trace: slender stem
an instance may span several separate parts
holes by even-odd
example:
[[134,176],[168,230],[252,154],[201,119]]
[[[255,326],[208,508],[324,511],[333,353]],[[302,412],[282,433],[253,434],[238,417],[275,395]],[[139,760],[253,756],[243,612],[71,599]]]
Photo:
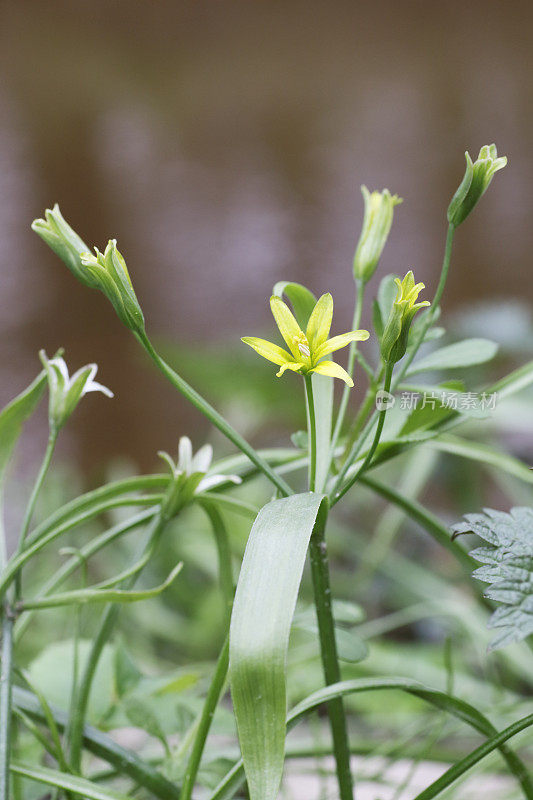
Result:
[[179,392],[213,423],[239,450],[245,454],[276,487],[284,497],[293,493],[292,489],[239,433],[194,389],[165,362],[154,349],[150,341],[146,335],[136,334],[137,338],[157,367]]
[[216,544],[218,557],[219,579],[221,593],[225,604],[224,623],[228,628],[229,626],[234,595],[234,586],[231,551],[227,529],[222,516],[215,503],[202,499],[198,499],[199,503],[206,513],[210,520]]
[[444,257],[439,282],[431,305],[431,309],[427,316],[425,324],[422,327],[417,338],[402,364],[395,381],[394,388],[398,385],[408,370],[412,362],[424,340],[428,330],[433,323],[441,299],[443,294],[448,275],[451,259],[452,248],[455,231],[455,227],[450,223],[447,232]]
[[314,492],[316,481],[316,425],[315,410],[312,383],[312,378],[310,374],[306,374],[304,378],[306,393],[307,404],[308,424],[309,465],[309,491]]
[[216,707],[220,699],[226,679],[229,662],[229,635],[227,635],[224,645],[218,659],[213,677],[203,706],[191,752],[184,777],[180,800],[190,800],[203,753],[207,737],[212,721]]
[[[79,773],[83,738],[83,732],[90,692],[96,670],[102,651],[112,632],[118,618],[121,604],[113,603],[108,605],[101,619],[99,627],[93,640],[93,644],[78,686],[78,690],[67,730],[67,738],[69,746],[69,758],[72,769]],[[144,553],[153,549],[167,521],[163,514],[158,514],[153,523],[143,548]],[[122,588],[131,589],[134,585],[139,573],[135,572],[124,584]],[[139,559],[135,557],[135,562]]]
[[[36,503],[45,478],[48,471],[55,447],[57,439],[57,430],[51,430],[49,436],[44,457],[27,505],[19,539],[16,555],[19,555],[24,550],[25,542],[29,529],[35,508]],[[16,584],[16,595],[20,596],[21,583],[20,574],[18,574]]]
[[[333,506],[351,487],[370,465],[379,444],[384,424],[387,407],[385,406],[379,413],[376,429],[373,441],[361,466],[342,488],[338,489],[339,481],[335,488],[331,504]],[[390,390],[394,363],[388,363],[386,367],[383,389],[387,394]]]
[[205,745],[215,711],[222,694],[227,675],[229,663],[229,626],[234,594],[234,589],[231,558],[228,533],[222,517],[215,504],[207,501],[199,501],[210,520],[217,545],[219,564],[219,574],[220,586],[225,605],[225,625],[228,632],[217,662],[214,674],[201,712],[184,778],[180,800],[190,800],[194,787]]
[[[319,632],[320,648],[326,686],[339,682],[341,678],[337,652],[334,623],[332,611],[327,548],[325,537],[325,523],[316,526],[310,541],[310,554],[314,596]],[[340,800],[353,800],[353,784],[350,766],[350,755],[348,735],[343,700],[339,697],[328,702],[328,710],[335,758]]]
[[9,800],[10,765],[11,747],[11,723],[13,655],[13,620],[10,606],[4,602],[2,621],[1,653],[0,692],[0,800]]
[[[330,453],[334,453],[338,439],[341,433],[348,404],[350,395],[350,387],[345,384],[332,438]],[[356,299],[352,324],[352,330],[357,330],[361,322],[365,287],[365,283],[356,279]],[[347,371],[352,378],[353,376],[358,345],[358,342],[351,342],[349,347],[348,364]]]

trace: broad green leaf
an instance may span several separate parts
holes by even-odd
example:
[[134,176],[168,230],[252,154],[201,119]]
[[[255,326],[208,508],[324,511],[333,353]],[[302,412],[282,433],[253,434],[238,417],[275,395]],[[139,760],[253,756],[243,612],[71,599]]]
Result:
[[443,370],[466,367],[485,363],[494,357],[498,348],[497,344],[487,339],[468,339],[436,350],[427,356],[414,362],[406,374],[412,375],[427,371]]
[[489,598],[503,604],[493,614],[489,622],[489,627],[502,629],[489,646],[490,651],[524,639],[533,634],[533,509],[522,507],[514,507],[509,514],[487,508],[484,514],[466,514],[463,521],[453,526],[454,534],[474,533],[488,543],[488,546],[478,547],[470,551],[470,555],[483,565],[473,572],[473,576],[479,580],[491,584],[485,595]]
[[[322,491],[326,481],[330,463],[330,447],[333,407],[333,396],[334,392],[333,379],[314,373],[312,379],[316,425],[316,488],[318,492]],[[273,294],[282,298],[284,294],[291,303],[296,318],[302,330],[306,329],[309,318],[317,301],[313,293],[301,284],[281,281],[274,286]]]
[[528,483],[533,483],[533,472],[522,462],[506,453],[495,450],[491,446],[449,435],[427,442],[428,446],[447,453],[479,462],[486,466],[494,467],[504,471]]
[[277,796],[283,769],[286,726],[286,660],[290,630],[310,538],[319,515],[325,512],[323,496],[313,493],[305,493],[270,502],[259,513],[251,530],[243,560],[235,597],[230,630],[230,682],[234,708],[251,800],[274,800]]
[[5,474],[6,468],[13,450],[21,433],[23,423],[31,416],[39,401],[46,385],[46,375],[43,370],[28,387],[8,404],[0,413],[0,490]]
[[128,800],[127,796],[105,788],[88,780],[42,766],[26,764],[22,762],[15,761],[11,763],[11,771],[15,774],[34,781],[73,792],[89,800]]

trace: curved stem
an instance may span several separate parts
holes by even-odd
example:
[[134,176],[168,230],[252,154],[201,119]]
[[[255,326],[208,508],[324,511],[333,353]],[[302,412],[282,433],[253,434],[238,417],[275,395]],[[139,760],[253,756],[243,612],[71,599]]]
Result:
[[283,496],[288,496],[293,493],[291,487],[272,468],[259,454],[210,404],[162,359],[153,347],[146,334],[136,334],[136,337],[157,367],[176,389],[216,427],[242,452],[246,455],[275,486]]
[[[350,395],[350,387],[346,384],[343,391],[331,443],[331,454],[334,453],[338,439],[341,433],[348,404]],[[356,299],[352,324],[352,330],[358,330],[361,321],[364,297],[365,285],[362,281],[356,279]],[[358,342],[351,342],[349,347],[348,364],[347,371],[352,378],[353,374],[358,346]]]
[[[334,621],[332,612],[327,547],[325,539],[325,523],[316,525],[310,541],[310,551],[311,567],[315,604],[318,624],[321,656],[326,685],[338,683],[341,679],[335,634]],[[340,800],[353,800],[353,784],[350,766],[350,755],[348,735],[343,700],[338,696],[327,704],[333,743]]]
[[316,481],[316,426],[315,409],[312,384],[312,378],[310,374],[306,374],[304,378],[306,392],[308,423],[309,464],[309,491],[314,492]]
[[[380,440],[384,424],[387,408],[386,406],[380,411],[373,441],[368,451],[363,463],[353,476],[350,478],[342,488],[338,489],[340,481],[338,481],[333,496],[331,504],[332,506],[341,499],[344,495],[365,471],[371,463]],[[383,389],[387,394],[390,390],[394,364],[389,362],[386,366]],[[340,478],[342,481],[342,472]]]

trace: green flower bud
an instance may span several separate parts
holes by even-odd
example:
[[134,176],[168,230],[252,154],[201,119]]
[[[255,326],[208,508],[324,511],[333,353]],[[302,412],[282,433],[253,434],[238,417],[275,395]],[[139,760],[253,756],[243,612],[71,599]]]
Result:
[[87,252],[89,248],[64,219],[57,203],[52,210],[48,209],[45,212],[45,219],[35,219],[31,226],[33,231],[37,233],[59,258],[61,258],[77,279],[91,288],[95,288],[96,284],[94,280],[81,263],[81,254]]
[[364,184],[361,188],[365,204],[364,218],[360,238],[354,256],[353,267],[355,279],[366,283],[373,275],[377,266],[389,234],[393,219],[393,211],[395,206],[404,201],[396,195],[391,195],[387,188],[380,192],[376,191],[370,192]]
[[410,327],[417,310],[431,304],[427,301],[416,303],[420,291],[425,288],[423,283],[415,284],[413,272],[410,270],[401,282],[398,278],[394,279],[398,287],[397,295],[394,302],[381,339],[381,351],[383,359],[386,363],[396,363],[404,356],[407,346]]
[[468,152],[465,153],[466,161],[466,170],[462,181],[451,201],[448,208],[448,220],[450,224],[456,227],[463,222],[485,192],[490,184],[495,173],[507,165],[507,157],[497,157],[497,149],[495,144],[482,146],[477,160],[473,163]]
[[144,332],[144,317],[133,288],[124,259],[116,247],[116,240],[110,240],[103,254],[95,247],[96,256],[87,252],[83,253],[81,260],[83,266],[94,282],[94,285],[106,295],[114,307],[119,317],[126,326],[135,332],[140,333]]
[[66,363],[62,357],[55,357],[49,360],[44,350],[39,353],[42,364],[46,370],[49,389],[49,421],[50,429],[57,433],[64,425],[77,406],[82,397],[89,392],[98,391],[112,398],[113,394],[108,388],[93,380],[98,369],[96,364],[90,364],[81,368],[70,377]]

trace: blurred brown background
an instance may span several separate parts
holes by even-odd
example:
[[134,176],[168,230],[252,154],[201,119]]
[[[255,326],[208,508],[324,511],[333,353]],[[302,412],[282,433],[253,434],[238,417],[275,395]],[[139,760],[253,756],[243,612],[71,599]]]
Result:
[[[4,404],[38,371],[38,348],[52,352],[61,344],[72,369],[93,360],[100,364],[99,379],[115,391],[115,401],[92,395],[77,412],[62,449],[84,469],[122,455],[150,469],[158,448],[174,450],[178,435],[198,431],[203,423],[150,368],[104,297],[81,286],[30,230],[30,222],[55,201],[88,244],[103,246],[115,236],[126,259],[152,335],[187,347],[215,341],[233,347],[243,334],[273,334],[267,299],[277,279],[298,279],[318,293],[331,289],[336,303],[335,332],[350,326],[353,296],[350,262],[362,219],[361,182],[374,189],[385,186],[404,197],[379,271],[413,269],[432,291],[442,256],[447,202],[463,175],[465,148],[475,155],[481,145],[495,141],[510,164],[457,235],[452,272],[444,303],[446,313],[479,298],[531,298],[531,253],[533,242],[532,76],[533,6],[527,2],[296,2],[175,2],[29,1],[2,4],[0,115],[0,404]],[[275,391],[296,391],[289,377]],[[242,347],[242,360],[255,358]],[[209,397],[217,401],[216,382]]]

